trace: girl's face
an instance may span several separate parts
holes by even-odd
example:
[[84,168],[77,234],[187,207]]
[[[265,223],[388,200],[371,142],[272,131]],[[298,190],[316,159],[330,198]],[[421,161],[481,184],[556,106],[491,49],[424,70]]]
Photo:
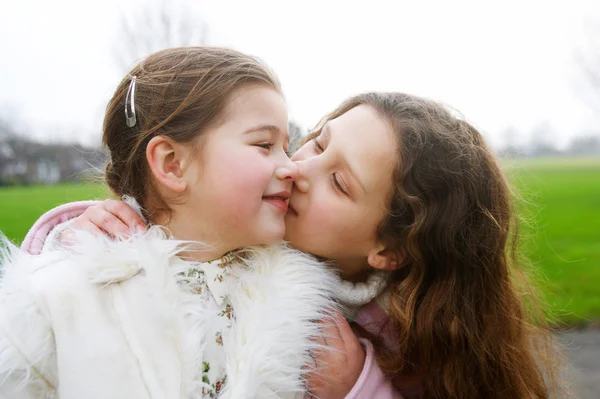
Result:
[[376,230],[386,215],[386,206],[391,194],[393,171],[397,161],[397,145],[392,127],[369,105],[359,105],[341,116],[326,123],[319,136],[307,143],[294,154],[292,160],[298,165],[298,176],[292,191],[289,210],[285,217],[286,229],[285,239],[299,249],[335,261],[341,270],[342,276],[347,279],[358,278],[367,270],[367,258],[371,252],[383,249],[377,241]]
[[189,172],[190,194],[183,215],[198,215],[188,222],[195,224],[199,239],[226,250],[252,245],[272,243],[282,239],[285,231],[284,217],[287,211],[293,182],[297,175],[297,168],[286,153],[288,144],[288,117],[286,105],[280,93],[266,86],[252,85],[236,90],[225,111],[222,123],[206,133],[197,165]]

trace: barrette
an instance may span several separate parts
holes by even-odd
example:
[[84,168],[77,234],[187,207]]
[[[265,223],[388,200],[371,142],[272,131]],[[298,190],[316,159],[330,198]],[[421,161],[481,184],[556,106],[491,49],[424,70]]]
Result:
[[128,127],[132,127],[136,125],[136,118],[134,97],[135,91],[136,80],[136,76],[133,76],[130,83],[126,97],[125,102],[125,111],[126,123]]

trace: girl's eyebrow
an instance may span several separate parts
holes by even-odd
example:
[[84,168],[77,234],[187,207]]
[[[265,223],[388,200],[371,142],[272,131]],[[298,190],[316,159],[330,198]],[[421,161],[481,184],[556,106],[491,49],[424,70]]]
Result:
[[274,134],[283,134],[281,130],[277,126],[269,124],[262,124],[248,129],[243,132],[243,134],[244,134],[263,131],[267,131]]
[[278,136],[279,135],[284,137],[284,144],[288,146],[290,139],[289,135],[282,132],[280,128],[274,125],[268,124],[262,124],[257,126],[250,128],[243,132],[243,134],[266,131],[270,133],[274,136]]

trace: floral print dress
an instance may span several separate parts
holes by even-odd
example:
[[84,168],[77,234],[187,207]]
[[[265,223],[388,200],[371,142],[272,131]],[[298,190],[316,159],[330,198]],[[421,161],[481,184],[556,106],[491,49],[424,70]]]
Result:
[[181,283],[186,284],[196,293],[203,296],[208,300],[214,300],[216,304],[214,322],[207,326],[209,330],[208,336],[214,338],[207,341],[203,351],[203,361],[201,374],[204,385],[202,392],[203,398],[217,398],[220,392],[227,381],[224,345],[235,319],[235,314],[228,295],[232,282],[230,276],[232,264],[239,259],[239,255],[234,251],[217,260],[197,263],[182,275]]

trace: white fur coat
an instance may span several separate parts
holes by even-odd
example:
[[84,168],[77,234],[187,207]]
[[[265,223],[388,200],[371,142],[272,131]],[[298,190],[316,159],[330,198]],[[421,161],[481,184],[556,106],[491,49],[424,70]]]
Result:
[[[78,247],[70,250],[52,250],[37,256],[26,255],[15,248],[5,249],[2,259],[3,275],[0,284],[0,397],[19,398],[103,399],[108,398],[202,398],[202,381],[203,348],[209,338],[207,329],[214,315],[215,301],[207,301],[178,282],[181,273],[191,266],[175,256],[183,243],[166,239],[161,229],[152,228],[145,234],[126,241],[116,242],[81,233]],[[231,266],[233,283],[228,294],[236,314],[225,350],[227,381],[218,398],[236,399],[301,397],[304,392],[303,374],[310,363],[310,350],[314,348],[312,340],[319,333],[317,321],[334,309],[332,295],[338,280],[334,273],[309,256],[282,245],[249,249],[246,258]]]

